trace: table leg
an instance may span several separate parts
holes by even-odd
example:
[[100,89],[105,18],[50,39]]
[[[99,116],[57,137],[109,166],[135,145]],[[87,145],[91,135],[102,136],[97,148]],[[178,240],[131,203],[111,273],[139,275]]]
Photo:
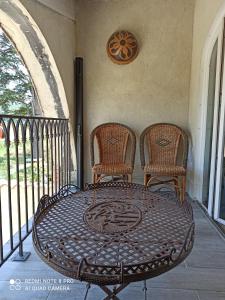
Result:
[[84,299],[85,300],[87,299],[88,293],[91,286],[89,282],[86,286],[86,291]]
[[112,290],[111,290],[106,286],[100,286],[100,287],[108,296],[103,299],[104,300],[111,300],[109,299],[116,300],[120,300],[116,295],[120,292],[129,285],[127,284],[121,284],[120,286],[112,288],[114,289]]
[[144,293],[144,300],[147,300],[147,291],[146,280],[144,280],[144,285],[143,289]]

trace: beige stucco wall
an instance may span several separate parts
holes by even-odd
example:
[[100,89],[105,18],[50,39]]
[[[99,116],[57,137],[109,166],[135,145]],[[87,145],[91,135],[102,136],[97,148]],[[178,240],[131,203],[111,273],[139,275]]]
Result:
[[210,37],[210,31],[217,16],[220,12],[221,6],[225,4],[225,0],[197,0],[196,3],[195,10],[193,34],[192,70],[191,73],[190,95],[189,118],[189,126],[192,138],[191,154],[189,168],[190,172],[189,191],[192,197],[200,200],[202,187],[201,186],[202,168],[203,166],[199,164],[200,159],[199,159],[201,143],[201,134],[203,129],[202,118],[202,112],[201,91],[204,66],[202,66],[204,49],[207,41]]
[[74,122],[74,82],[73,61],[75,57],[76,36],[75,32],[76,28],[74,17],[75,17],[75,6],[73,0],[62,0],[58,1],[48,0],[42,0],[38,1],[34,0],[21,0],[21,2],[28,11],[40,29],[46,40],[53,55],[64,85],[71,118]]
[[64,16],[73,20],[75,19],[75,1],[77,0],[34,0],[37,2],[41,3],[47,7]]
[[[194,1],[190,0],[143,0],[103,1],[79,0],[77,10],[77,22],[78,28],[77,37],[78,45],[77,54],[84,57],[84,98],[85,142],[85,181],[91,181],[89,154],[89,135],[92,129],[100,123],[112,121],[123,123],[131,127],[139,138],[141,131],[150,124],[157,122],[171,122],[188,129],[189,88],[192,44],[192,32]],[[111,62],[107,56],[105,48],[107,40],[112,33],[120,29],[129,30],[135,34],[140,44],[140,52],[135,61],[128,65],[117,65]],[[135,168],[134,181],[143,181],[143,176],[140,168],[139,147],[138,142]]]

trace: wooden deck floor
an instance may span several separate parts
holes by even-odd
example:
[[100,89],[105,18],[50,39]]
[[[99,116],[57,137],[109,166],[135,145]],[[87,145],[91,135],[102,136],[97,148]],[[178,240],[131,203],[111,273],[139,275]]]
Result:
[[[205,215],[196,203],[193,203],[196,225],[196,235],[194,248],[191,254],[186,261],[174,269],[147,282],[148,290],[148,300],[225,300],[225,241],[218,231]],[[34,251],[32,245],[31,237],[28,237],[24,245],[26,250],[32,253],[29,259],[25,262],[13,262],[9,259],[0,269],[0,300],[34,300],[38,299],[45,300],[80,300],[84,298],[85,290],[85,284],[70,279],[62,276],[43,263],[37,256]],[[119,294],[120,300],[140,300],[145,298],[142,289],[143,285],[141,282],[132,284]],[[92,286],[88,295],[88,300],[99,300],[104,299],[104,294],[98,287]]]

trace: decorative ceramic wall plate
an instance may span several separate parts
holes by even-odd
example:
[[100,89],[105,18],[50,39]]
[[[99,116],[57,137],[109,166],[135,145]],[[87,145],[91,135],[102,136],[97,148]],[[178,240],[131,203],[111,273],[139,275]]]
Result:
[[131,33],[127,31],[117,31],[112,34],[107,43],[107,51],[108,55],[113,62],[117,64],[127,64],[131,62],[137,57],[138,53],[138,44],[136,39],[134,35]]

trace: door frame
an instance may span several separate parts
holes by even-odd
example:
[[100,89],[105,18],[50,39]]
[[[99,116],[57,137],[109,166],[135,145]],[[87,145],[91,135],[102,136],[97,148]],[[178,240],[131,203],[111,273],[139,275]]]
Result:
[[220,85],[221,85],[220,92],[221,101],[220,106],[219,112],[218,112],[220,116],[218,126],[217,154],[216,173],[214,177],[215,179],[215,188],[214,207],[214,211],[213,216],[216,221],[225,225],[225,220],[220,218],[220,214],[221,194],[221,186],[223,178],[224,156],[224,152],[225,140],[224,142],[225,134],[225,57],[224,53],[225,49],[224,50],[225,44],[225,26],[224,24],[223,41],[223,52],[222,59],[223,59],[220,77],[222,78]]
[[203,207],[207,210],[209,215],[213,217],[214,195],[215,171],[216,164],[217,150],[217,128],[218,120],[219,104],[220,84],[221,62],[222,46],[222,42],[224,23],[222,19],[210,40],[210,42],[208,45],[208,50],[205,54],[204,61],[204,66],[202,90],[202,113],[201,136],[200,140],[202,141],[200,144],[200,164],[202,172],[202,176],[200,178],[200,185],[199,198],[202,199],[203,195],[203,182],[204,164],[205,150],[207,118],[208,93],[209,77],[209,71],[211,56],[214,46],[218,39],[217,54],[216,79],[215,86],[215,95],[213,125],[212,143],[211,156],[210,177],[209,186],[210,187],[209,191],[208,210],[204,205]]

